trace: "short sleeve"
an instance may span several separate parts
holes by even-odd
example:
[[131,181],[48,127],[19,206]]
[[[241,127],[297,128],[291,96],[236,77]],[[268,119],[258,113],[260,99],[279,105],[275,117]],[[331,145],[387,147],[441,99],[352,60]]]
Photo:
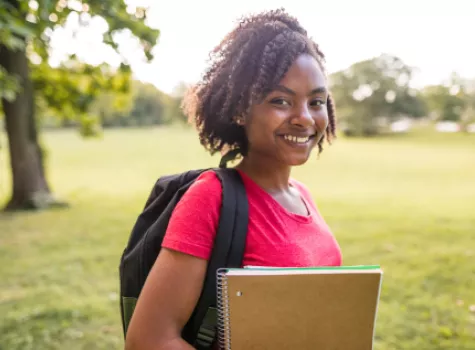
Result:
[[221,183],[214,171],[204,171],[194,182],[183,196],[176,206],[171,216],[165,236],[161,246],[173,250],[208,260],[211,254],[219,221],[219,217],[222,199],[222,190]]

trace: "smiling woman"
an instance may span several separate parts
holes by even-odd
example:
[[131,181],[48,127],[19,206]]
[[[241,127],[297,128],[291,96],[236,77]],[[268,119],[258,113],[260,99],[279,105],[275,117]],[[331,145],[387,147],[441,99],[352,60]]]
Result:
[[307,53],[303,53],[296,58],[282,79],[277,86],[269,88],[270,92],[266,94],[260,102],[250,107],[245,126],[247,142],[251,145],[242,164],[245,167],[257,157],[258,163],[269,162],[285,165],[300,165],[306,162],[314,146],[322,141],[329,122],[329,118],[326,103],[328,96],[326,88],[326,79],[316,59]]
[[[308,37],[306,32],[294,18],[281,11],[270,11],[260,15],[243,19],[238,27],[225,38],[211,53],[212,63],[200,82],[189,93],[184,104],[187,113],[191,120],[195,122],[200,132],[201,143],[212,153],[229,149],[238,149],[246,156],[249,144],[248,136],[243,128],[243,121],[250,117],[252,107],[261,104],[270,93],[281,92],[287,97],[299,95],[314,99],[305,102],[314,104],[323,104],[328,116],[329,126],[322,137],[317,139],[320,152],[325,136],[329,142],[335,134],[335,121],[333,100],[326,90],[327,85],[324,66],[324,56],[317,44]],[[307,74],[308,74],[306,88],[311,90],[293,89],[285,84],[301,84],[300,77]],[[288,99],[276,100],[276,103],[288,104]],[[298,72],[295,63],[303,70]],[[298,60],[302,55],[307,57]],[[314,97],[319,97],[318,103]],[[295,76],[290,72],[295,71]]]
[[[317,146],[321,153],[324,140],[330,141],[335,134],[335,115],[323,64],[324,56],[295,18],[279,10],[259,14],[244,19],[212,52],[212,63],[200,82],[190,91],[185,100],[185,110],[189,117],[197,126],[201,143],[210,153],[231,151],[242,156],[235,169],[243,181],[249,205],[248,227],[242,265],[265,266],[338,266],[342,262],[339,246],[305,186],[290,176],[292,167],[305,164]],[[189,349],[191,345],[183,340],[181,331],[192,314],[201,293],[218,226],[222,199],[221,183],[214,171],[204,171],[190,187],[176,206],[170,219],[160,252],[141,292],[127,332],[126,349]]]

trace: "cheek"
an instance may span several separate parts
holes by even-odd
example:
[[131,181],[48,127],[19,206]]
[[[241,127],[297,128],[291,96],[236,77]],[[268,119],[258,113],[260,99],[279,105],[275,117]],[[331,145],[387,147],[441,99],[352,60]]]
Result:
[[259,136],[258,133],[259,129],[258,125],[255,125],[255,123],[249,122],[248,122],[245,127],[245,131],[248,143],[252,145],[254,145],[259,138],[257,137]]
[[248,141],[252,144],[255,145],[263,142],[267,135],[267,132],[265,132],[265,125],[263,125],[257,121],[254,121],[246,126],[246,133]]
[[321,111],[314,116],[315,122],[318,130],[321,132],[325,131],[329,123],[329,118],[326,109]]
[[265,139],[272,137],[283,121],[285,119],[274,113],[263,113],[254,116],[247,124],[246,129],[247,136],[249,140],[254,142]]

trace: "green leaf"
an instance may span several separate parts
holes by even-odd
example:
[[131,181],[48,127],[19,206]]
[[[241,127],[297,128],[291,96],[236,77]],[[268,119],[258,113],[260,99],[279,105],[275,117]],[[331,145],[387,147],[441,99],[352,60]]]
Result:
[[17,35],[25,38],[29,37],[34,34],[34,33],[33,29],[28,26],[26,21],[22,21],[17,19],[10,21],[8,25],[10,30]]
[[8,49],[14,51],[25,48],[25,41],[16,37],[11,35],[12,36],[7,36],[2,38],[1,41],[4,46]]
[[[28,55],[34,53],[42,58],[41,64],[30,64],[31,76],[37,100],[41,102],[43,110],[47,108],[49,113],[53,113],[63,119],[66,114],[88,126],[97,118],[88,119],[87,113],[100,95],[109,92],[118,96],[130,96],[131,67],[127,63],[126,58],[122,57],[122,63],[118,69],[113,69],[107,63],[96,66],[89,65],[79,61],[74,54],[69,57],[58,67],[53,68],[48,65],[49,47],[49,35],[46,30],[54,31],[62,27],[69,15],[73,12],[80,14],[86,11],[91,17],[100,16],[108,23],[108,29],[102,38],[103,42],[118,51],[118,44],[114,39],[115,35],[125,30],[129,30],[139,43],[147,60],[153,59],[152,50],[158,41],[159,30],[148,27],[145,23],[147,9],[139,8],[134,15],[127,13],[127,3],[123,0],[80,0],[81,7],[68,6],[68,0],[57,1],[49,0],[36,0],[39,8],[35,10],[30,8],[27,1],[16,1],[17,9],[4,0],[0,0],[0,42],[9,50],[28,49]],[[19,87],[17,82],[5,72],[0,77],[1,96],[10,99],[15,97]],[[28,23],[25,18],[28,14],[33,14],[37,19],[37,23]],[[57,17],[57,21],[53,22],[49,19],[52,13]],[[123,102],[124,107],[131,104],[128,102]]]
[[19,81],[17,77],[9,74],[4,68],[0,66],[0,97],[4,98],[8,101],[13,101],[16,97],[17,94],[20,90],[20,86]]
[[49,21],[49,16],[51,12],[50,7],[52,3],[50,0],[41,0],[40,2],[40,6],[39,10],[40,14],[40,18],[44,21]]

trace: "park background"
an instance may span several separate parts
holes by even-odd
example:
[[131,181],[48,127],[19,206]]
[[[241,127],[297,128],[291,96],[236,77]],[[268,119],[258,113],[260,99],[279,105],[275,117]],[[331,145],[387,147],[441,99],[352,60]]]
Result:
[[331,90],[336,101],[339,133],[334,143],[292,174],[306,184],[341,245],[345,264],[380,264],[385,271],[377,320],[375,350],[418,349],[475,350],[475,53],[470,46],[475,4],[470,1],[454,0],[449,3],[422,1],[335,1],[327,2],[247,0],[235,2],[200,1],[164,2],[150,1],[0,0],[0,188],[0,296],[0,349],[119,349],[123,347],[118,299],[118,263],[129,234],[155,180],[164,174],[217,165],[219,157],[208,155],[199,144],[196,131],[188,125],[179,107],[184,91],[202,74],[208,53],[243,14],[284,6],[291,14],[297,16],[326,54]]

